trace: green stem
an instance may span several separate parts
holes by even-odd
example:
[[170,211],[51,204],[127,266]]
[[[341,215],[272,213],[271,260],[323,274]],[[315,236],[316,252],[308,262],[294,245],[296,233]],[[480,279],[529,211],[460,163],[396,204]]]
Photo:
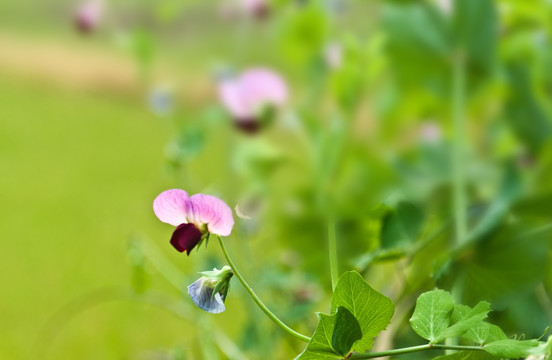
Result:
[[226,249],[223,241],[221,237],[217,236],[219,240],[220,245],[224,255],[229,265],[232,269],[234,273],[239,280],[261,310],[281,328],[286,332],[291,335],[305,342],[308,342],[312,339],[295,331],[289,327],[284,323],[266,307],[253,290],[245,280],[241,274],[237,269],[235,265],[231,259]]
[[[455,246],[465,245],[468,239],[467,218],[467,204],[465,190],[465,170],[463,152],[463,143],[466,137],[465,134],[465,80],[464,57],[462,50],[458,49],[453,55],[452,64],[452,118],[454,135],[453,140],[452,162],[453,172],[453,199],[455,226]],[[461,293],[464,285],[457,280],[452,292],[453,297],[458,301],[461,297]],[[457,345],[457,339],[451,338],[446,340],[447,346],[453,346]]]
[[465,171],[463,155],[463,142],[465,138],[465,110],[465,80],[464,57],[461,51],[457,51],[453,60],[452,111],[454,137],[452,157],[453,175],[453,198],[456,234],[456,244],[460,246],[467,238],[467,213],[465,186]]
[[334,291],[336,286],[339,275],[338,268],[337,252],[336,237],[336,230],[334,221],[330,221],[328,224],[328,233],[329,251],[330,271],[331,275],[332,291]]
[[483,351],[483,348],[479,346],[466,346],[452,345],[430,344],[425,344],[427,345],[422,345],[404,348],[390,350],[386,351],[366,353],[362,354],[354,354],[349,357],[349,359],[367,359],[397,355],[423,351],[430,350],[462,350]]

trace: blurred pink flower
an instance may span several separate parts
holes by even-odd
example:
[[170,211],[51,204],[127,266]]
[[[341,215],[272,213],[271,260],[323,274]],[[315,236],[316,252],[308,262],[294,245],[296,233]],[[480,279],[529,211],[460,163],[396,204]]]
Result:
[[425,143],[434,143],[440,141],[442,136],[441,131],[440,125],[436,123],[431,121],[429,121],[422,124],[420,128],[420,140]]
[[96,28],[100,21],[103,9],[103,0],[88,0],[81,3],[76,10],[75,15],[75,24],[77,27],[77,29],[84,33],[88,33],[92,31]]
[[270,13],[270,9],[269,4],[267,0],[241,0],[242,11],[247,15],[258,19],[262,19],[267,17]]
[[223,18],[229,20],[235,20],[239,18],[252,18],[260,20],[267,18],[270,13],[270,6],[268,0],[233,0],[229,1],[225,1],[220,9],[220,13]]
[[173,233],[170,242],[177,251],[182,252],[186,251],[189,256],[192,249],[202,242],[210,233],[223,236],[229,235],[233,227],[234,221],[231,208],[221,200],[213,196],[200,194],[196,194],[190,197],[184,190],[176,189],[172,189],[163,192],[157,196],[153,203],[154,212],[161,221],[177,227]]
[[237,126],[246,130],[254,131],[258,128],[260,118],[267,109],[276,108],[282,106],[286,102],[288,94],[287,86],[282,78],[276,73],[268,69],[262,68],[253,68],[243,73],[238,77],[226,78],[221,81],[218,86],[218,91],[220,99],[223,104],[234,118]]

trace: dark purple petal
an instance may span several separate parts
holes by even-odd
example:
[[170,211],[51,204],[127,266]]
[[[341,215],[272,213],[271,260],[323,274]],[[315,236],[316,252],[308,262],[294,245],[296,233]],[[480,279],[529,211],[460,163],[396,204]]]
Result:
[[201,241],[202,234],[198,228],[194,224],[188,223],[180,224],[173,233],[170,242],[177,251],[182,252],[186,251],[189,256],[191,250]]
[[239,129],[248,134],[253,134],[257,133],[260,129],[260,122],[255,118],[251,117],[249,118],[237,118],[235,121],[235,126]]

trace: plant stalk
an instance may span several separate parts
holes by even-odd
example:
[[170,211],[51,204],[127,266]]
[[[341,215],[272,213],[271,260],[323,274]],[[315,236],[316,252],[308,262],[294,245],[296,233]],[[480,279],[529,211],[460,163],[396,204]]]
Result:
[[292,329],[284,323],[274,314],[270,311],[267,307],[260,299],[249,285],[241,274],[237,269],[235,265],[231,259],[226,249],[223,241],[221,237],[217,236],[223,253],[229,265],[232,269],[234,273],[249,294],[262,311],[281,328],[286,332],[291,335],[300,340],[305,342],[309,342],[312,338],[299,333]]
[[478,346],[467,346],[453,345],[431,344],[425,344],[427,345],[422,345],[404,348],[390,350],[378,352],[374,352],[361,354],[352,354],[348,359],[368,359],[391,356],[404,354],[423,351],[430,350],[465,350],[480,351],[484,351],[482,347]]
[[465,71],[464,56],[461,51],[457,51],[454,56],[452,65],[453,69],[452,88],[452,116],[454,136],[453,139],[452,164],[453,170],[453,197],[455,224],[455,229],[456,245],[462,245],[467,239],[467,204],[465,190],[465,168],[463,156],[463,143],[465,139],[465,91]]
[[332,291],[334,291],[338,280],[339,275],[338,268],[337,250],[336,237],[336,227],[334,221],[330,221],[328,224],[328,235],[329,251],[330,271],[331,277]]

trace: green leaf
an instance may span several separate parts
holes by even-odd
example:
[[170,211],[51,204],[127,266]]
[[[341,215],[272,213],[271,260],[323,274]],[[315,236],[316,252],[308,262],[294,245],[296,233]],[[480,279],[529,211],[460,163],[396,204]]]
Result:
[[281,49],[284,56],[290,60],[301,63],[312,60],[320,51],[324,45],[329,31],[329,20],[327,15],[322,6],[317,2],[310,2],[302,8],[292,12],[283,21],[279,36]]
[[336,314],[335,325],[332,337],[332,348],[339,354],[345,356],[350,352],[353,345],[356,341],[362,338],[362,331],[360,325],[355,317],[349,310],[342,306],[340,306]]
[[423,338],[429,340],[431,344],[437,342],[440,338],[441,333],[449,326],[453,309],[454,309],[454,303],[450,293],[442,290],[434,290],[422,294],[417,300],[415,309],[410,321],[412,327],[415,332]]
[[308,344],[307,347],[295,360],[314,360],[337,359],[342,357],[334,351],[332,347],[332,340],[336,321],[337,314],[330,316],[321,313],[317,313],[319,320],[316,330]]
[[490,310],[490,303],[482,301],[477,304],[473,309],[464,305],[456,305],[452,317],[454,324],[444,330],[435,340],[435,342],[439,342],[445,339],[462,335],[471,328],[483,322]]
[[486,322],[482,322],[469,329],[463,336],[466,339],[474,342],[481,345],[494,341],[507,339],[507,337],[500,327]]
[[424,214],[422,210],[411,203],[406,202],[402,202],[397,205],[396,210],[386,217],[383,221],[381,233],[381,246],[385,249],[389,249],[408,245],[414,242],[420,234],[424,218]]
[[490,354],[483,351],[460,351],[453,354],[445,355],[434,358],[434,360],[494,360],[498,358]]
[[531,83],[531,75],[527,66],[522,60],[516,60],[507,67],[507,73],[510,84],[509,96],[506,102],[505,111],[505,116],[509,124],[515,133],[531,151],[537,153],[547,144],[552,134],[552,127],[550,123],[550,117],[542,103],[539,100]]
[[525,224],[519,222],[514,224],[504,224],[487,236],[484,240],[470,246],[454,255],[450,262],[439,271],[436,280],[439,287],[450,289],[457,284],[461,284],[463,288],[461,301],[465,303],[475,302],[483,298],[491,302],[495,308],[500,309],[511,303],[512,297],[519,298],[521,294],[531,291],[546,273],[541,270],[546,266],[547,260],[548,242],[550,233],[544,232],[532,233],[527,230],[531,229]]
[[331,304],[331,312],[334,313],[341,305],[352,313],[360,325],[362,332],[362,338],[354,343],[353,350],[361,352],[371,349],[373,342],[373,338],[389,324],[394,312],[394,303],[388,298],[370,287],[358,272],[354,271],[350,271],[343,274],[337,282]]
[[456,0],[454,4],[453,21],[453,31],[457,46],[461,46],[467,54],[468,62],[469,66],[478,74],[490,72],[493,65],[498,32],[498,19],[494,5],[492,0]]
[[549,359],[552,354],[552,334],[550,337],[549,335],[547,342],[545,343],[541,342],[538,347],[531,349],[530,352],[533,356],[542,356],[546,359]]
[[531,354],[531,350],[535,350],[541,343],[536,339],[519,341],[520,340],[506,339],[492,342],[484,346],[483,349],[489,353],[493,355],[498,357],[511,359],[512,358],[525,358]]
[[383,9],[383,29],[386,35],[386,51],[393,69],[402,81],[410,84],[419,85],[420,81],[427,82],[428,77],[444,78],[444,73],[448,70],[447,58],[451,51],[449,31],[442,15],[433,7],[423,2],[400,4],[394,4],[386,2]]

